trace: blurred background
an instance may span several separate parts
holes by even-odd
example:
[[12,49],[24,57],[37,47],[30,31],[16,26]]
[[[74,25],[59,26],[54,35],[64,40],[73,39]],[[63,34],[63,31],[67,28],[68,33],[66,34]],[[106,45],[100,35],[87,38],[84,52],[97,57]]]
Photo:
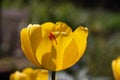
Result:
[[[88,43],[86,51],[82,58],[77,64],[70,68],[66,70],[64,70],[64,73],[70,76],[75,80],[114,80],[112,71],[111,66],[111,65],[112,60],[120,56],[120,6],[118,1],[116,0],[3,0],[0,2],[1,4],[0,17],[0,80],[9,80],[9,74],[17,70],[22,70],[23,68],[31,66],[32,67],[36,67],[30,63],[26,58],[22,52],[20,46],[19,34],[21,29],[31,23],[34,24],[41,24],[41,23],[49,21],[54,22],[61,21],[67,23],[74,30],[80,25],[88,27],[89,31]],[[67,79],[58,79],[61,80],[69,80]]]

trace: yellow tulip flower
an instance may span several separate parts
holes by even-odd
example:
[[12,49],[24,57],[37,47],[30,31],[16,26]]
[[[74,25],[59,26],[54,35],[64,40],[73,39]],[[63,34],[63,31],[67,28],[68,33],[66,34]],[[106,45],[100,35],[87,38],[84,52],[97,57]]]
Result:
[[49,74],[47,70],[35,69],[29,68],[25,68],[22,72],[16,71],[16,72],[11,74],[10,76],[10,80],[48,80],[49,78]]
[[115,78],[115,80],[120,80],[120,57],[118,57],[118,58],[112,61],[112,66],[113,74]]
[[15,71],[17,72],[11,74],[10,76],[10,80],[29,80],[29,77],[25,74],[18,72],[20,71]]
[[22,29],[20,34],[21,44],[22,49],[26,57],[34,64],[39,67],[42,67],[49,70],[53,71],[57,71],[65,69],[71,67],[73,65],[80,59],[84,52],[86,48],[88,32],[88,29],[84,27],[80,26],[74,31],[66,24],[62,22],[58,22],[54,24],[54,23],[51,22],[47,22],[40,25],[38,24],[29,24],[27,28],[24,28]]

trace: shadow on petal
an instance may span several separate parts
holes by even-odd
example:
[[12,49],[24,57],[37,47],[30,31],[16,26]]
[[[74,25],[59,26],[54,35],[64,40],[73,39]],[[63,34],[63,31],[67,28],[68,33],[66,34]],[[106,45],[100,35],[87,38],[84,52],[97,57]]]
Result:
[[57,53],[54,47],[52,46],[51,52],[49,53],[44,54],[42,58],[42,63],[41,64],[44,68],[49,70],[56,71],[57,66],[55,62],[56,62],[56,60],[57,56],[56,58]]

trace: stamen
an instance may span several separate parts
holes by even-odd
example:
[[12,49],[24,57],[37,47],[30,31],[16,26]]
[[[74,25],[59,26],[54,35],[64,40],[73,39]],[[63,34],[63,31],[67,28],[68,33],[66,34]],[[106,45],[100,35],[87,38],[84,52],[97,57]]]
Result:
[[61,32],[61,34],[65,36],[66,35],[68,34],[65,32]]
[[56,37],[55,39],[54,33],[53,35],[50,31],[49,35],[49,39],[52,41],[53,39],[56,43],[57,45]]

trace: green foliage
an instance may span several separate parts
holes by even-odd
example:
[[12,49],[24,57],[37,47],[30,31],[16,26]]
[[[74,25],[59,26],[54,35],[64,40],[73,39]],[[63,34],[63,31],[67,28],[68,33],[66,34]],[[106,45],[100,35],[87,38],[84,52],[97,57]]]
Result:
[[8,8],[19,9],[23,8],[28,4],[24,1],[26,0],[3,0],[2,3],[2,7],[4,8]]
[[101,75],[102,76],[106,76],[110,75],[108,76],[112,75],[111,63],[113,59],[118,58],[116,57],[120,56],[120,41],[119,43],[120,38],[120,36],[119,38],[120,33],[115,33],[110,36],[108,37],[110,38],[106,38],[102,36],[92,36],[94,35],[89,36],[89,38],[87,50],[85,55],[86,59],[87,57],[86,62],[90,68],[90,71],[92,75],[97,76]]

